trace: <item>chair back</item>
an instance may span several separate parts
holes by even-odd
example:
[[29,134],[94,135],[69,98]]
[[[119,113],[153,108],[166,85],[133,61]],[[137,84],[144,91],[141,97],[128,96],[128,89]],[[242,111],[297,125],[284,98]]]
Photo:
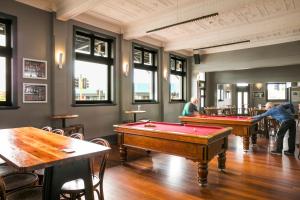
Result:
[[52,127],[48,126],[44,126],[46,127],[41,128],[42,130],[50,132],[52,131]]
[[[103,181],[104,175],[106,164],[109,154],[108,152],[104,154],[103,154],[99,160],[99,179],[102,185]],[[102,145],[108,147],[110,147],[110,145],[108,141],[104,139],[100,138],[96,138],[89,141],[100,145]]]
[[5,188],[5,185],[3,180],[1,176],[0,179],[0,200],[5,200],[6,198],[5,190],[6,192]]
[[69,137],[81,140],[85,139],[84,138],[84,137],[82,133],[72,133]]
[[60,135],[64,135],[64,131],[61,129],[55,129],[53,130],[52,131],[52,132]]

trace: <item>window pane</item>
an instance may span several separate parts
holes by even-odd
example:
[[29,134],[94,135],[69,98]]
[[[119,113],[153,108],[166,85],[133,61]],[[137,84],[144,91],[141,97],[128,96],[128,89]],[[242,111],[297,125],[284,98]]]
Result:
[[205,72],[199,72],[197,76],[197,80],[204,81],[205,81]]
[[75,63],[75,70],[74,68],[75,74],[75,100],[80,101],[99,101],[108,100],[108,66],[106,65],[76,60]]
[[171,100],[180,100],[184,99],[182,97],[182,77],[180,76],[171,74],[170,77],[170,82],[171,96]]
[[243,105],[242,98],[242,92],[238,92],[237,105],[238,114],[242,114],[242,103]]
[[268,83],[267,90],[268,88],[268,94],[267,92],[268,96],[267,99],[270,100],[285,100],[286,98],[286,84],[284,83]]
[[0,46],[6,46],[6,28],[5,24],[1,24],[0,22]]
[[6,101],[6,58],[4,57],[0,57],[0,101]]
[[90,38],[78,35],[76,35],[75,44],[75,52],[86,54],[90,54],[91,50],[91,43]]
[[134,99],[137,100],[153,100],[153,72],[151,71],[136,69],[134,69]]
[[204,96],[204,90],[202,88],[200,91],[200,95],[203,96]]
[[147,65],[153,65],[153,54],[149,52],[144,52],[144,64]]
[[175,61],[174,59],[171,59],[171,70],[176,70],[176,66]]
[[94,55],[97,56],[108,57],[108,44],[107,42],[95,39]]
[[142,52],[140,50],[136,49],[134,49],[134,63],[138,63],[141,64],[142,62]]
[[176,63],[176,71],[182,71],[183,64],[182,61],[177,60]]
[[200,100],[200,107],[204,107],[205,102],[205,98],[203,97],[201,97]]

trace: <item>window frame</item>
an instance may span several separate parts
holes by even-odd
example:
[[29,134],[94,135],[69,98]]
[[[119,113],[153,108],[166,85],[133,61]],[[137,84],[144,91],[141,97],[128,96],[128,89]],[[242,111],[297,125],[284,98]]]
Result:
[[[132,48],[132,62],[133,70],[132,75],[133,73],[132,90],[132,100],[133,104],[141,104],[139,103],[145,104],[149,104],[158,103],[158,51],[148,47],[138,44],[133,43]],[[135,97],[134,73],[134,69],[137,69],[154,72],[152,74],[152,91],[153,99],[145,100],[136,100]],[[153,54],[152,59],[152,65],[148,65],[144,64],[144,52],[152,53]],[[140,63],[134,63],[134,50],[136,49],[141,51],[142,58],[142,62]]]
[[[185,94],[187,83],[187,62],[186,58],[185,58],[171,54],[170,53],[169,62],[169,67],[170,73],[169,77],[172,75],[180,76],[181,78],[181,82],[182,88],[181,86],[182,99],[172,99],[171,96],[171,78],[169,78],[169,101],[171,103],[179,103],[186,102],[186,92]],[[176,68],[177,61],[181,61],[182,63],[182,67],[181,71],[177,71]],[[172,70],[171,64],[172,58],[175,62],[175,70]]]
[[0,46],[0,55],[1,57],[5,57],[6,61],[6,73],[5,77],[6,81],[6,100],[4,101],[0,101],[0,109],[11,109],[18,108],[16,104],[17,104],[17,95],[16,97],[17,91],[16,85],[17,77],[17,73],[12,73],[14,70],[14,66],[16,66],[16,57],[17,41],[16,37],[17,29],[17,19],[16,17],[0,13],[0,23],[5,24],[6,32],[6,47]]
[[[270,83],[266,83],[266,101],[276,102],[283,101],[287,101],[288,99],[288,93],[287,86],[286,82],[268,82]],[[284,84],[285,86],[285,99],[269,99],[269,95],[268,86],[270,84]]]
[[[116,42],[114,37],[89,30],[80,27],[74,26],[73,29],[73,56],[74,60],[72,70],[73,68],[72,77],[72,93],[73,91],[72,100],[72,106],[94,106],[111,105],[115,105],[115,80],[111,81],[115,74],[116,63],[115,54],[115,46]],[[96,100],[98,101],[88,100],[85,101],[81,100],[76,100],[75,81],[75,61],[77,60],[86,62],[90,62],[94,63],[107,65],[107,87],[108,85],[107,92],[107,100]],[[76,35],[87,37],[90,39],[91,50],[89,54],[79,53],[81,52],[76,52]],[[100,40],[108,43],[107,51],[108,49],[108,57],[96,56],[94,54],[95,40]]]

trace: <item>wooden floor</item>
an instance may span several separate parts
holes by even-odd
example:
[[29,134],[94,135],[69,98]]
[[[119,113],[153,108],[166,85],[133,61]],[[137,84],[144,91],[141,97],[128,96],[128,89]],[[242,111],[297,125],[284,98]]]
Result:
[[[104,192],[106,200],[156,200],[160,199],[173,200],[220,199],[224,200],[255,199],[269,199],[300,200],[300,162],[296,157],[280,156],[275,156],[268,153],[272,148],[274,143],[274,139],[268,140],[264,138],[258,137],[258,144],[248,153],[243,153],[242,143],[242,139],[234,136],[230,136],[226,163],[227,169],[225,174],[217,170],[217,158],[213,159],[209,164],[208,186],[203,188],[199,187],[197,183],[197,177],[196,164],[191,161],[184,158],[157,153],[152,153],[148,156],[144,151],[129,151],[129,162],[124,166],[119,165],[119,157],[117,147],[114,146],[110,158],[104,180]],[[297,141],[299,141],[299,129],[297,132]],[[295,154],[298,155],[298,148]],[[285,148],[287,142],[285,140]]]

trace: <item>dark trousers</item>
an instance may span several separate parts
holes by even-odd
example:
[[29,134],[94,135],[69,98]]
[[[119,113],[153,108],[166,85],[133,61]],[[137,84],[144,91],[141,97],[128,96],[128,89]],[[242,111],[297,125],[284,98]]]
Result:
[[282,123],[277,133],[277,142],[276,140],[277,146],[277,151],[282,151],[283,147],[283,140],[286,133],[289,129],[288,147],[289,147],[288,151],[292,153],[295,151],[295,144],[296,128],[296,124],[295,120],[289,120],[282,122]]

